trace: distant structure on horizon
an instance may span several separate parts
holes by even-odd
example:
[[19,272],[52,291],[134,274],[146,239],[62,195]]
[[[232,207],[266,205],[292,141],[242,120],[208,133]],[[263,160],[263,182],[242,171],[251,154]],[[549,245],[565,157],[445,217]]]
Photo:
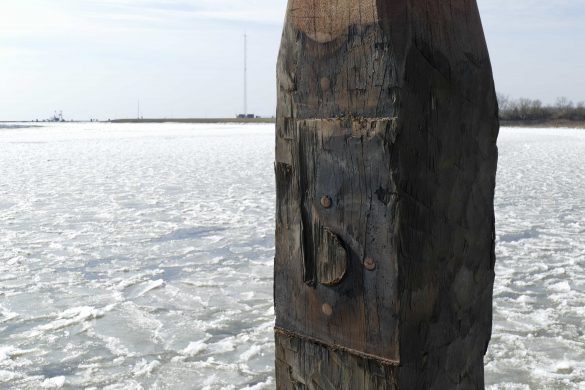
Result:
[[239,114],[238,113],[237,118],[242,119],[254,119],[257,117],[253,114]]
[[65,120],[63,117],[63,113],[62,111],[56,112],[58,111],[55,111],[53,117],[45,121],[50,122],[65,122]]
[[140,99],[138,99],[137,102],[137,120],[139,120],[143,119],[143,115],[142,117],[141,112]]
[[243,114],[239,114],[238,113],[237,118],[251,119],[255,118],[255,114],[248,114],[247,89],[248,82],[247,77],[247,34],[244,34],[244,110]]

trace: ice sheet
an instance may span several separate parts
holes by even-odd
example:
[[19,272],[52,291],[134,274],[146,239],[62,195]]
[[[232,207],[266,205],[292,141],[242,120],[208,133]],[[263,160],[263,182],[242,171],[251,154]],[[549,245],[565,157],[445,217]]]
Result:
[[0,387],[28,389],[72,387],[151,388],[186,389],[201,388],[273,388],[273,344],[272,277],[274,201],[273,153],[273,125],[172,125],[57,124],[40,127],[5,126],[0,131]]
[[[51,388],[162,389],[274,389],[273,355],[272,262],[274,251],[274,125],[161,125],[61,124],[30,127],[22,124],[0,127],[0,387],[27,389]],[[493,340],[486,359],[486,378],[489,389],[585,389],[585,160],[585,131],[560,129],[503,129],[499,144],[501,152],[496,202],[498,254]]]

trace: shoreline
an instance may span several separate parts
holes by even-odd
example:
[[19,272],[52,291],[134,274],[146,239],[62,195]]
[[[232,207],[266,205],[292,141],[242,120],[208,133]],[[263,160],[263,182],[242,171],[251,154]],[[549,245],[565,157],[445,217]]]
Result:
[[198,123],[202,124],[219,123],[276,123],[276,118],[151,118],[149,119],[116,119],[108,121],[102,121],[105,123]]
[[17,124],[21,123],[42,125],[64,123],[118,123],[116,124],[125,123],[137,124],[144,123],[180,123],[209,124],[216,123],[220,124],[224,123],[229,124],[240,124],[254,123],[258,124],[265,123],[276,123],[276,118],[150,118],[148,119],[118,119],[97,121],[81,120],[57,122],[43,121],[21,121],[23,120],[12,121],[0,120],[0,123],[13,123]]
[[500,127],[527,128],[566,128],[581,129],[585,129],[585,121],[554,120],[548,121],[532,120],[518,121],[500,120]]
[[[0,120],[0,123],[22,123],[43,125],[55,123],[110,123],[125,124],[172,123],[212,124],[214,123],[221,124],[275,124],[276,118],[150,118],[148,119],[117,119],[106,121],[67,121],[63,122],[5,121]],[[555,120],[550,121],[530,120],[520,121],[500,120],[500,127],[525,128],[562,128],[585,129],[585,121]]]

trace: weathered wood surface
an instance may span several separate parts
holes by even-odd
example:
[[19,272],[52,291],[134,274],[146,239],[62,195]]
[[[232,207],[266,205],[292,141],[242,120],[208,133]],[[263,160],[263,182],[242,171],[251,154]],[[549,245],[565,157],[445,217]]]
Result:
[[493,200],[497,159],[497,107],[490,62],[475,0],[321,0],[290,0],[278,63],[278,95],[276,147],[277,211],[275,274],[275,301],[277,336],[277,379],[279,388],[333,388],[466,389],[483,388],[483,358],[490,338],[495,255]]
[[376,361],[333,349],[315,342],[311,342],[277,331],[276,338],[277,362],[277,381],[279,389],[288,390],[313,389],[334,390],[349,389],[353,390],[396,389],[396,367],[388,365],[381,364]]

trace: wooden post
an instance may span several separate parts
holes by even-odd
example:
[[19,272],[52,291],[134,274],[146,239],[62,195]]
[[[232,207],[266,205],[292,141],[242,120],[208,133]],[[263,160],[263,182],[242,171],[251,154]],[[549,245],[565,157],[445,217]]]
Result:
[[276,343],[277,388],[282,389],[480,389],[484,388],[483,360],[491,335],[494,270],[494,216],[493,203],[497,157],[498,113],[490,61],[475,0],[289,0],[278,65],[278,97],[276,147],[277,207],[275,274]]

